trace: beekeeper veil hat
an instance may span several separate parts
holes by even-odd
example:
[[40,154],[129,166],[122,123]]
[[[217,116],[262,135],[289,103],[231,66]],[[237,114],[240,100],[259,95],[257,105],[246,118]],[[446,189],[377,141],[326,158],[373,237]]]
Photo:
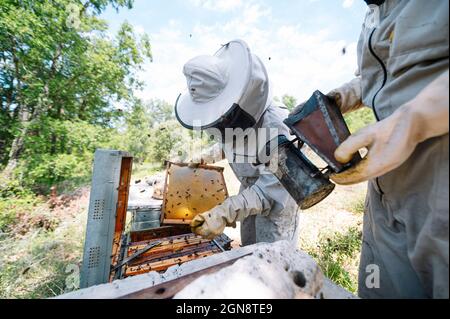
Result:
[[175,113],[178,120],[185,128],[205,130],[209,128],[217,128],[221,130],[228,128],[238,128],[247,129],[255,126],[269,105],[271,100],[270,85],[266,69],[261,60],[255,55],[251,53],[247,44],[241,40],[234,40],[222,46],[216,54],[212,56],[204,55],[193,58],[184,65],[183,72],[186,78],[188,91],[179,95],[175,107]]

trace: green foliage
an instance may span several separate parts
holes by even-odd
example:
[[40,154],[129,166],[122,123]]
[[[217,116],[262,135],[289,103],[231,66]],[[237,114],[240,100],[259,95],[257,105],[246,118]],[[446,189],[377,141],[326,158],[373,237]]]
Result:
[[289,111],[291,111],[297,106],[297,102],[295,98],[293,96],[285,95],[282,98],[282,100],[283,104],[287,107]]
[[44,298],[53,297],[72,290],[71,276],[79,278],[78,273],[82,255],[84,222],[75,219],[73,222],[54,231],[35,230],[16,240],[0,239],[0,249],[2,253],[0,257],[0,298]]
[[359,252],[362,244],[362,234],[357,228],[351,228],[345,233],[341,233],[337,232],[329,236],[325,236],[320,239],[317,248],[309,251],[309,252],[317,261],[325,275],[328,278],[337,284],[354,293],[357,291],[357,282],[349,273],[346,269],[346,265],[357,257],[354,255]]
[[3,0],[0,15],[0,167],[18,167],[16,174],[23,185],[31,186],[36,190],[44,190],[53,184],[68,180],[84,180],[89,173],[92,154],[97,147],[118,147],[123,145],[118,132],[114,127],[123,122],[125,112],[116,107],[118,101],[125,107],[135,105],[134,91],[143,87],[136,75],[146,60],[152,58],[150,41],[147,35],[136,37],[130,24],[124,23],[114,37],[106,35],[107,24],[97,16],[108,6],[131,8],[133,0],[87,0],[81,5],[77,0],[30,1]]
[[5,233],[9,231],[11,226],[15,224],[19,215],[28,213],[34,210],[35,206],[41,201],[34,196],[35,195],[28,194],[17,197],[13,197],[5,198],[0,200],[0,233]]
[[86,153],[81,156],[69,154],[57,154],[55,155],[45,154],[38,156],[34,156],[30,161],[25,163],[21,168],[23,168],[23,178],[26,186],[33,188],[36,192],[44,193],[48,190],[48,186],[58,184],[66,180],[71,180],[86,181],[90,171],[90,166],[92,157],[91,153]]
[[10,118],[3,112],[0,111],[0,171],[6,163],[8,159],[9,149],[9,142],[14,138],[14,132],[16,128],[16,121],[11,122]]
[[152,126],[168,121],[175,119],[174,112],[174,106],[164,101],[156,99],[157,100],[152,100],[146,104],[146,108],[148,111],[149,119]]
[[364,107],[353,112],[346,114],[344,117],[349,129],[352,134],[356,132],[366,126],[375,122],[375,118],[373,112],[370,108],[366,107]]
[[363,197],[359,197],[350,201],[347,205],[347,209],[351,212],[355,214],[363,214],[365,210],[365,198]]
[[[174,115],[173,114],[173,106],[161,100],[153,100],[146,103],[140,101],[136,101],[131,110],[125,115],[124,138],[121,139],[120,148],[129,151],[134,157],[134,162],[140,164],[146,161],[155,161],[160,162],[162,157],[168,152],[166,148],[173,145],[170,138],[166,138],[167,134],[160,134],[159,129],[173,126]],[[164,148],[160,150],[152,150],[153,148],[162,146]],[[161,139],[162,137],[163,141],[156,139]],[[166,141],[168,144],[164,144]],[[179,139],[175,136],[174,138]]]
[[[189,132],[185,129],[175,120],[170,120],[155,126],[151,131],[151,157],[152,161],[163,165],[165,160],[169,159],[175,155],[180,155],[184,152],[190,140]],[[175,151],[178,154],[174,154]]]
[[18,180],[5,180],[0,175],[0,234],[8,231],[10,225],[14,224],[18,215],[23,212],[27,212],[32,210],[38,201],[34,195],[26,188],[21,185]]
[[140,102],[135,104],[131,112],[126,115],[125,124],[125,135],[121,142],[121,149],[125,149],[134,156],[133,163],[141,163],[148,159],[150,150],[150,132],[152,124],[151,116],[148,109]]
[[[22,184],[36,191],[46,193],[50,186],[62,183],[67,180],[73,181],[76,184],[87,181],[91,172],[91,165],[95,148],[105,148],[113,144],[117,133],[112,129],[90,124],[79,120],[75,121],[53,120],[44,117],[43,120],[30,127],[30,133],[26,138],[24,144],[24,156],[17,170],[17,174],[20,178]],[[36,135],[34,132],[40,132]]]

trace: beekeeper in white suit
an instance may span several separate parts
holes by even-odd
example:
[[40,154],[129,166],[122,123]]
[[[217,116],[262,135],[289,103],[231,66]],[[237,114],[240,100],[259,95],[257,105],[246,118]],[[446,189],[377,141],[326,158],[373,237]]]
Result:
[[225,202],[208,211],[195,217],[191,224],[192,230],[197,234],[210,239],[222,234],[226,226],[234,226],[236,222],[241,222],[241,239],[243,246],[261,242],[272,242],[280,240],[290,240],[297,244],[298,206],[265,164],[261,162],[258,154],[261,150],[257,145],[262,146],[275,134],[290,137],[288,128],[282,123],[288,114],[287,108],[272,101],[269,79],[265,67],[260,59],[252,53],[244,41],[234,40],[222,46],[214,56],[199,56],[192,59],[185,64],[183,71],[187,81],[188,91],[180,95],[175,106],[176,118],[185,128],[202,130],[220,138],[223,151],[235,174],[242,184],[238,195],[229,197]]

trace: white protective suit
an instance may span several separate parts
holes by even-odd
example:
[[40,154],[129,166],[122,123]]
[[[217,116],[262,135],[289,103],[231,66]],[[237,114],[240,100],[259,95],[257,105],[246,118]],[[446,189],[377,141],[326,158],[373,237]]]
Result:
[[[241,218],[241,239],[243,245],[248,245],[259,242],[274,242],[280,240],[291,240],[295,242],[298,240],[298,228],[299,218],[298,207],[296,203],[273,174],[268,169],[263,163],[257,166],[247,163],[233,163],[233,159],[225,151],[228,160],[235,174],[241,183],[240,193],[234,198],[232,197],[224,204],[228,206],[230,210],[236,210],[241,209]],[[272,103],[265,113],[260,121],[257,125],[258,128],[278,128],[280,134],[289,136],[288,128],[284,125],[283,120],[287,117],[288,113],[287,109]],[[235,203],[243,203],[243,205],[232,205]]]
[[[200,157],[207,163],[213,163],[222,159],[222,150],[236,176],[241,183],[239,194],[229,198],[222,204],[212,210],[201,215],[206,216],[202,221],[204,230],[193,230],[206,238],[213,238],[223,232],[225,226],[234,226],[237,221],[241,222],[241,240],[243,245],[249,245],[259,242],[273,242],[281,240],[289,240],[296,244],[298,240],[299,208],[295,201],[274,175],[270,171],[267,165],[258,163],[257,155],[260,151],[255,143],[248,143],[245,138],[243,145],[239,145],[237,149],[228,145],[216,145]],[[263,134],[263,140],[268,141],[274,134],[272,130],[276,128],[276,135],[290,136],[289,128],[282,121],[289,115],[285,106],[272,101],[255,127],[257,134]],[[201,162],[199,158],[193,162]]]
[[[261,147],[278,135],[290,136],[289,130],[283,121],[288,115],[287,108],[272,101],[268,76],[264,65],[258,57],[252,54],[246,43],[241,40],[235,40],[225,45],[213,56],[199,56],[192,59],[184,65],[183,72],[186,77],[188,89],[186,93],[180,95],[175,106],[175,113],[179,122],[188,129],[199,129],[212,134],[212,129],[216,131],[223,146],[222,150],[241,184],[240,194],[226,199],[224,203],[202,214],[197,215],[191,223],[192,231],[204,237],[212,239],[221,234],[226,226],[232,226],[241,221],[241,238],[243,246],[261,242],[274,242],[280,240],[289,240],[297,244],[298,212],[297,204],[265,164],[259,160]],[[226,137],[231,130],[236,139]]]

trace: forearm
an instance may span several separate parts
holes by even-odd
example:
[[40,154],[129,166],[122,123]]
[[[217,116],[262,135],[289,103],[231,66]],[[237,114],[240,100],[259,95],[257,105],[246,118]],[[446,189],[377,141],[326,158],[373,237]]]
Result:
[[363,106],[362,100],[361,85],[361,77],[357,77],[349,82],[344,84],[340,87],[328,93],[327,96],[334,98],[341,111],[343,114],[351,112],[357,110]]
[[250,216],[255,215],[261,215],[270,210],[270,203],[264,196],[261,192],[260,193],[254,185],[244,190],[237,195],[229,197],[222,205],[228,212],[229,220],[227,220],[228,223],[232,223],[236,221],[241,221]]
[[428,139],[449,133],[449,71],[447,70],[418,94],[411,102],[404,105],[405,108],[410,108],[408,113],[416,115],[416,125],[413,126],[418,129],[413,133],[417,135],[417,141],[422,142]]
[[270,205],[265,199],[263,195],[261,198],[257,187],[253,186],[246,189],[237,195],[229,197],[221,204],[208,211],[198,215],[191,221],[191,227],[193,232],[205,238],[213,239],[214,238],[223,232],[226,226],[235,227],[237,221],[244,221],[248,216],[264,214],[265,211],[270,211]]

